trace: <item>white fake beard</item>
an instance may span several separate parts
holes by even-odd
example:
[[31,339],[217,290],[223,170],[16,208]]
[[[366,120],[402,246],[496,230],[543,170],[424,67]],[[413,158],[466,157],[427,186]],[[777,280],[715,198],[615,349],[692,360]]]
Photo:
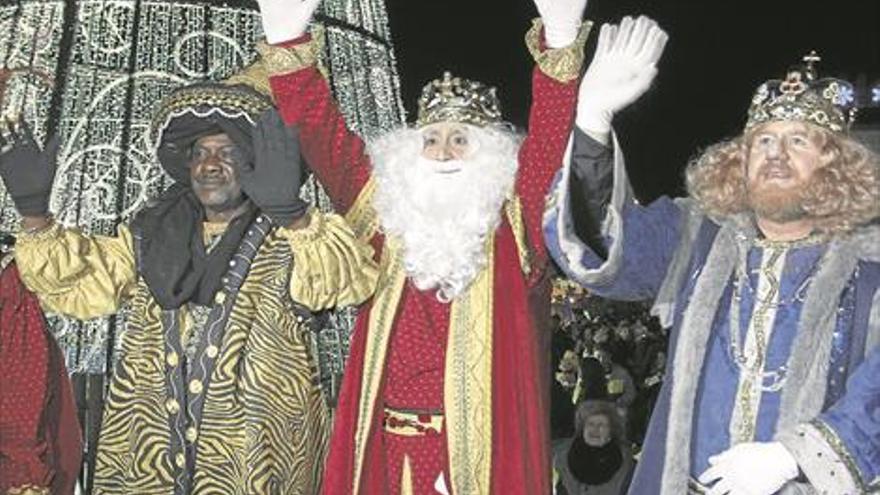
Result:
[[425,159],[421,155],[423,141],[419,130],[403,129],[387,134],[369,146],[377,185],[374,203],[384,233],[401,238],[404,248],[405,271],[419,290],[437,289],[437,299],[447,303],[462,294],[485,266],[487,258],[487,239],[500,223],[502,205],[512,191],[516,173],[519,140],[512,132],[468,126],[470,141],[480,147],[469,159],[442,162]]

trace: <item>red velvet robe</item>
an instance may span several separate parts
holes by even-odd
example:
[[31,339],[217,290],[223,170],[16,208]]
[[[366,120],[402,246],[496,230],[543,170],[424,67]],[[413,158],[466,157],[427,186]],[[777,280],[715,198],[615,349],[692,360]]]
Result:
[[81,454],[80,430],[69,379],[60,349],[46,327],[44,318],[36,296],[24,287],[13,262],[0,272],[0,485],[0,493],[5,494],[9,489],[26,487],[49,489],[49,494],[71,495],[80,470]]
[[[536,68],[533,75],[533,97],[528,134],[519,151],[520,164],[515,191],[521,203],[522,220],[529,250],[529,275],[524,274],[516,239],[508,219],[503,220],[495,235],[492,385],[492,430],[491,493],[532,495],[550,492],[549,421],[546,386],[549,375],[543,359],[545,318],[549,304],[546,276],[547,256],[541,241],[541,221],[545,194],[562,159],[573,122],[578,80],[562,83],[552,79]],[[430,293],[420,292],[411,283],[405,283],[384,367],[383,388],[392,373],[397,389],[380,391],[366,447],[359,493],[376,494],[389,492],[382,439],[382,402],[407,401],[393,406],[419,406],[443,408],[443,366],[449,310]],[[371,166],[361,139],[347,128],[324,79],[313,66],[298,71],[269,78],[275,100],[286,123],[299,127],[303,156],[329,194],[338,212],[349,212],[370,179]],[[323,488],[324,494],[351,494],[356,463],[354,446],[370,310],[370,306],[361,309],[352,339],[351,350],[335,416]],[[384,243],[381,234],[371,240],[380,253]],[[407,373],[407,366],[421,368]]]

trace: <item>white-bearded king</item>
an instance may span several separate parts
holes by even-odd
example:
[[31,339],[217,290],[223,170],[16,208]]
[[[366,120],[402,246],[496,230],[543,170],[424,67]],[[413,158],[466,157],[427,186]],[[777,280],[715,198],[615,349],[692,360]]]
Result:
[[546,373],[540,361],[542,312],[549,308],[546,271],[548,258],[542,244],[540,225],[544,196],[563,157],[570,131],[588,24],[580,22],[586,0],[538,1],[543,20],[527,34],[527,43],[536,60],[529,133],[521,139],[503,120],[494,88],[447,74],[423,88],[416,125],[387,134],[367,145],[347,127],[315,62],[315,54],[321,53],[319,32],[304,34],[316,0],[260,0],[268,44],[262,45],[262,70],[267,71],[274,98],[287,124],[299,126],[302,153],[333,201],[358,234],[375,246],[381,274],[377,294],[359,314],[335,418],[323,488],[323,494],[533,494],[550,492],[550,473]]
[[383,232],[400,237],[405,247],[403,255],[406,272],[414,285],[422,291],[436,290],[436,296],[443,302],[451,301],[462,294],[487,263],[486,240],[496,229],[501,221],[502,207],[513,187],[517,166],[518,138],[509,130],[499,127],[459,126],[469,145],[469,154],[459,159],[443,160],[422,157],[423,137],[419,130],[406,129],[388,134],[369,147],[374,164],[373,175],[377,183],[374,204]]

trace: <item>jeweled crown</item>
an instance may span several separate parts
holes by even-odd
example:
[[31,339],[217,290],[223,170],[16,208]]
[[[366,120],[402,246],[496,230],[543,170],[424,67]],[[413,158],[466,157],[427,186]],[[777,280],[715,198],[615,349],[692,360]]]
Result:
[[803,58],[804,64],[789,70],[784,80],[769,80],[758,87],[752,99],[745,128],[748,129],[759,124],[775,121],[802,121],[814,124],[834,132],[846,132],[855,117],[854,90],[851,84],[841,79],[829,78],[816,79],[815,64],[822,59],[814,51]]
[[418,115],[415,126],[419,127],[440,122],[457,122],[470,124],[482,127],[488,124],[501,122],[501,113],[499,101],[496,92],[496,88],[487,86],[480,82],[452,76],[450,72],[446,71],[441,79],[435,79],[424,86],[418,102]]

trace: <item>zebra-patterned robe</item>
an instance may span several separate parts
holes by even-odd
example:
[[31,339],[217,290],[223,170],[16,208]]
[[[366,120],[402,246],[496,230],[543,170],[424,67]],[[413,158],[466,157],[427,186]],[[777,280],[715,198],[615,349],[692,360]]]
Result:
[[194,320],[186,308],[163,312],[137,273],[131,231],[121,226],[117,237],[86,236],[57,226],[19,241],[17,256],[24,281],[39,295],[46,309],[85,318],[114,313],[125,300],[129,302],[128,320],[104,412],[95,471],[95,494],[310,494],[318,492],[331,418],[317,382],[317,369],[310,342],[311,310],[360,303],[372,293],[376,277],[369,247],[358,243],[340,217],[315,214],[307,228],[295,231],[271,227],[268,220],[260,216],[246,233],[203,324],[197,326],[192,346],[185,346],[180,336]]

